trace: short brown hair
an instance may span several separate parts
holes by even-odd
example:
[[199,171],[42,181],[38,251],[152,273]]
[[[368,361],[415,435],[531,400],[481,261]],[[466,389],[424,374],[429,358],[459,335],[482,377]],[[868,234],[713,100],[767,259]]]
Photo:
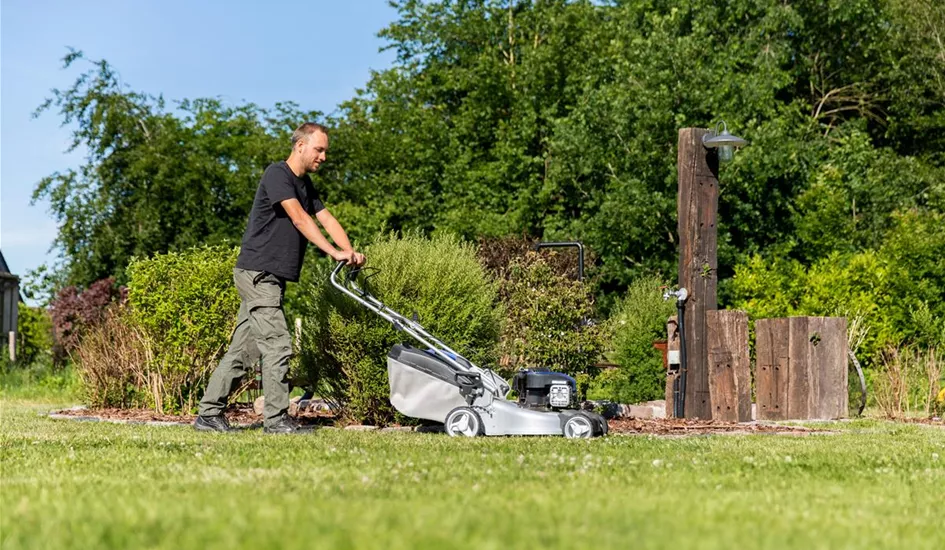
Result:
[[298,127],[292,134],[292,144],[294,148],[296,143],[310,136],[316,132],[324,133],[327,137],[328,132],[326,127],[320,124],[312,122],[305,122]]

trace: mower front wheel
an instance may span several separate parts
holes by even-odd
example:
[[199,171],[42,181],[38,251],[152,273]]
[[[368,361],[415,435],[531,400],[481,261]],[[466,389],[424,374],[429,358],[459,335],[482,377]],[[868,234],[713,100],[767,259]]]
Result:
[[566,438],[585,439],[594,437],[596,431],[593,420],[589,417],[581,413],[577,413],[570,417],[563,425],[563,434]]
[[482,435],[484,433],[482,420],[478,413],[470,407],[461,406],[454,409],[448,414],[444,422],[446,434],[455,437],[465,436],[466,437],[474,437]]

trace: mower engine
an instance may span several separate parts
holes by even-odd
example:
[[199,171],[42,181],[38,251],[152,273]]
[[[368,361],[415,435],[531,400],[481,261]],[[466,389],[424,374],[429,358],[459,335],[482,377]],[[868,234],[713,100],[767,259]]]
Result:
[[543,370],[521,370],[513,377],[512,386],[518,397],[519,405],[526,408],[541,410],[575,408],[576,400],[576,382],[574,378],[565,374]]

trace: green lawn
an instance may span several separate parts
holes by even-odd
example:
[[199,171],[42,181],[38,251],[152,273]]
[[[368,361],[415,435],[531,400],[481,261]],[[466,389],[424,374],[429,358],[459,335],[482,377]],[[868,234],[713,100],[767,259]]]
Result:
[[804,436],[767,435],[694,437],[677,439],[620,435],[586,442],[547,438],[453,439],[438,434],[366,433],[327,429],[305,436],[265,436],[257,430],[234,434],[199,434],[187,428],[51,420],[40,415],[55,405],[8,394],[1,398],[2,476],[0,527],[3,548],[223,548],[474,548],[478,549],[533,548],[945,548],[945,429],[865,420],[828,426],[842,433]]

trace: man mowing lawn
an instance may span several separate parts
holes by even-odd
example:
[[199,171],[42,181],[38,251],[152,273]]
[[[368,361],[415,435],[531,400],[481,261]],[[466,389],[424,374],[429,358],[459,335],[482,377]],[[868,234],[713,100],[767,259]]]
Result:
[[[234,272],[234,280],[241,299],[237,324],[228,350],[212,375],[199,406],[199,415],[194,424],[196,430],[225,432],[231,429],[223,413],[228,399],[251,367],[248,353],[254,341],[262,357],[262,372],[264,396],[264,433],[297,433],[298,427],[288,414],[289,392],[287,377],[292,350],[291,339],[283,309],[283,299],[287,281],[297,282],[308,242],[313,243],[335,260],[362,266],[366,258],[353,249],[343,228],[318,198],[308,174],[316,171],[325,160],[329,142],[326,128],[310,121],[298,127],[292,135],[292,151],[287,160],[271,164],[264,172],[256,193]],[[326,239],[315,221],[323,227],[340,250]]]

